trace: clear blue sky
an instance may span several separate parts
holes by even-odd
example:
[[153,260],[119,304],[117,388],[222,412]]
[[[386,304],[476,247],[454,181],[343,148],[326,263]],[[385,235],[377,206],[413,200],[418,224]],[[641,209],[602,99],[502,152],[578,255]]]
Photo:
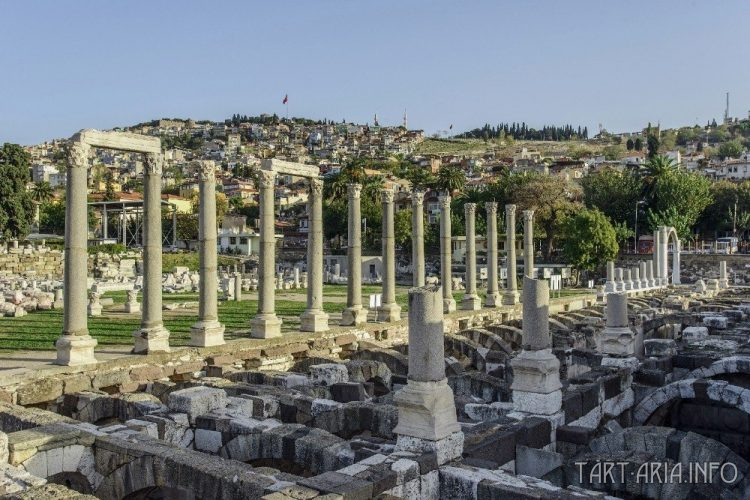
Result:
[[217,120],[240,114],[286,113],[281,99],[288,93],[290,115],[367,122],[377,113],[380,123],[399,123],[406,107],[411,128],[422,128],[429,133],[453,126],[457,132],[487,123],[525,121],[532,127],[547,123],[585,125],[593,132],[600,122],[610,131],[638,130],[649,121],[671,127],[722,118],[725,91],[731,92],[731,115],[746,117],[750,106],[750,5],[747,0],[699,1],[690,0],[617,2],[596,0],[482,1],[405,0],[201,1],[1,0],[0,5],[0,140],[30,144],[57,137],[68,137],[81,128],[109,128],[162,117],[187,117]]

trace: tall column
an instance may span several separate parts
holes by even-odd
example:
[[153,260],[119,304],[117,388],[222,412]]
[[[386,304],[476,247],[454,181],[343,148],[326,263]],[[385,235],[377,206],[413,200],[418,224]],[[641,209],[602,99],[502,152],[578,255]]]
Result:
[[623,268],[615,268],[614,273],[615,280],[614,283],[615,291],[620,292],[625,290],[625,284],[623,280]]
[[660,269],[661,259],[660,255],[661,249],[660,238],[661,231],[657,228],[654,232],[653,239],[654,242],[653,247],[653,252],[652,256],[654,275],[654,286],[661,286],[661,273]]
[[655,261],[651,260],[647,262],[648,277],[649,287],[653,287],[656,286],[656,283],[654,267],[654,262]]
[[533,230],[533,218],[534,210],[523,210],[524,228],[524,275],[533,279],[534,263]]
[[172,211],[172,247],[175,248],[177,247],[177,210],[175,206],[173,206]]
[[309,224],[308,231],[307,264],[307,275],[308,279],[307,290],[307,307],[301,318],[301,331],[316,332],[326,331],[329,329],[328,320],[329,316],[323,310],[323,236],[322,201],[323,180],[316,178],[311,178],[309,182],[308,213]]
[[391,189],[385,189],[381,191],[382,201],[382,246],[383,268],[382,291],[382,305],[378,308],[376,317],[378,321],[384,321],[389,322],[401,320],[401,307],[396,303],[395,280],[395,238],[394,215],[394,191]]
[[[102,236],[105,241],[108,237],[108,220],[107,207],[106,202],[103,206],[102,225]],[[37,218],[37,222],[38,224],[38,220]]]
[[217,227],[216,223],[215,168],[215,161],[206,160],[198,162],[199,172],[199,267],[200,274],[199,287],[199,303],[198,320],[191,328],[191,338],[190,345],[203,347],[225,344],[224,335],[225,327],[218,320],[217,289]]
[[412,260],[413,286],[418,287],[424,286],[425,282],[424,234],[424,211],[423,207],[424,193],[419,191],[414,191],[411,196],[412,206]]
[[361,273],[361,226],[362,228],[360,201],[362,184],[352,183],[348,185],[348,216],[347,263],[348,267],[347,286],[347,307],[342,314],[341,326],[351,326],[366,323],[368,311],[363,306],[361,288],[362,284]]
[[627,310],[627,294],[623,293],[612,293],[607,296],[606,315],[606,326],[600,337],[600,351],[605,354],[621,356],[633,356],[635,353],[635,335],[629,326]]
[[633,283],[631,277],[631,270],[628,268],[622,269],[623,275],[624,290],[632,290],[633,288]]
[[668,232],[666,226],[659,226],[660,238],[659,242],[660,244],[660,264],[659,268],[661,273],[662,284],[665,286],[669,286],[668,267]]
[[62,334],[55,343],[57,354],[55,363],[62,365],[75,365],[96,362],[93,351],[98,342],[90,336],[87,326],[87,266],[88,262],[87,243],[88,232],[87,221],[87,168],[89,147],[81,142],[73,142],[67,152],[67,167],[64,268],[64,310]]
[[468,203],[464,204],[465,216],[466,240],[465,268],[466,291],[461,304],[463,310],[477,310],[481,308],[481,300],[477,293],[476,284],[476,238],[475,229],[476,207],[476,203]]
[[251,336],[257,338],[268,338],[281,336],[281,327],[282,321],[276,316],[275,309],[275,223],[274,200],[275,171],[260,170],[259,175],[259,182],[260,186],[259,197],[260,239],[259,270],[258,275],[259,285],[258,312],[251,322]]
[[631,277],[632,287],[635,291],[641,289],[640,278],[640,268],[638,266],[631,268]]
[[615,269],[613,261],[608,261],[606,265],[606,274],[605,293],[611,293],[616,291],[615,278]]
[[161,190],[163,154],[146,154],[144,160],[144,185],[143,264],[143,307],[141,321],[141,328],[133,333],[134,341],[133,353],[144,353],[163,351],[169,351],[169,331],[164,328],[162,316],[162,231]]
[[675,237],[674,241],[673,258],[672,283],[676,285],[681,284],[680,261],[681,243],[679,239]]
[[726,260],[721,260],[719,268],[719,288],[724,289],[729,288],[729,282],[727,273],[727,269]]
[[462,455],[463,435],[458,424],[453,392],[447,383],[444,366],[443,311],[440,287],[428,286],[410,289],[409,294],[408,328],[409,334],[408,379],[406,385],[394,395],[394,401],[398,408],[398,423],[394,430],[397,435],[397,449],[419,453],[436,452],[438,464],[442,464]]
[[487,215],[487,293],[485,300],[485,307],[496,307],[500,305],[501,301],[499,291],[498,256],[498,250],[497,213],[497,202],[485,202],[485,208]]
[[647,263],[643,261],[639,262],[640,286],[641,289],[646,289],[650,287],[648,280]]
[[562,397],[559,373],[560,364],[556,356],[552,354],[548,320],[549,312],[549,287],[546,280],[536,280],[525,276],[523,288],[523,318],[522,322],[523,336],[523,351],[511,361],[514,377],[511,385],[513,402],[515,411],[546,415],[556,414],[561,410]]
[[452,260],[451,217],[451,212],[450,208],[451,198],[450,194],[441,194],[439,198],[440,208],[440,241],[441,263],[441,285],[443,292],[443,309],[446,314],[456,310],[456,303],[452,293]]
[[516,227],[516,205],[509,204],[505,206],[506,224],[506,264],[507,284],[506,289],[503,295],[503,305],[514,305],[518,303],[519,299],[519,293],[517,287],[516,235],[515,231]]

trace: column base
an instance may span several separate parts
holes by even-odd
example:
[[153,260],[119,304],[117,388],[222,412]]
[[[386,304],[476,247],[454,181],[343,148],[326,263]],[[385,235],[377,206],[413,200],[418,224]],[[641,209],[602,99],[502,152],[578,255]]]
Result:
[[140,303],[136,302],[134,303],[125,303],[124,309],[126,313],[137,313],[141,312],[141,310]]
[[132,352],[135,354],[147,354],[151,352],[170,352],[169,339],[169,332],[162,324],[155,327],[142,328],[133,333],[134,341],[134,347]]
[[726,279],[720,279],[718,283],[719,283],[719,288],[722,289],[728,289],[729,287],[729,281]]
[[457,305],[455,299],[451,298],[444,298],[443,301],[443,312],[446,313],[450,313],[456,311],[457,307]]
[[508,305],[512,306],[518,304],[520,301],[520,293],[516,290],[511,291],[507,291],[503,293],[502,300],[502,305]]
[[397,435],[396,450],[419,454],[428,453],[435,453],[438,466],[443,465],[462,456],[464,441],[464,435],[461,431],[457,431],[440,440],[430,440],[403,435]]
[[281,330],[282,320],[277,317],[274,312],[269,314],[260,314],[251,320],[251,338],[272,338],[281,336]]
[[320,310],[306,310],[301,317],[301,321],[300,330],[306,332],[319,332],[328,331],[330,328],[328,323],[329,315]]
[[355,306],[347,307],[342,314],[341,326],[354,326],[366,323],[367,319],[368,310],[361,305],[357,305]]
[[481,300],[479,296],[475,294],[471,295],[466,294],[463,298],[461,304],[461,310],[478,310],[482,308]]
[[394,402],[398,408],[398,423],[392,432],[401,436],[434,441],[440,440],[460,430],[457,418],[453,392],[447,383],[447,378],[437,381],[422,381],[408,380],[407,385],[397,392],[394,396]]
[[600,336],[600,351],[604,354],[623,356],[633,356],[635,352],[635,334],[629,327],[606,327],[602,332]]
[[523,412],[544,414],[549,415],[560,411],[562,398],[559,374],[560,365],[559,361],[549,348],[536,351],[523,351],[511,361],[514,376],[511,388],[513,396],[514,410]]
[[512,398],[514,407],[514,411],[534,414],[539,415],[552,415],[559,412],[562,407],[562,390],[557,390],[547,394],[526,391],[512,390]]
[[205,347],[221,345],[225,344],[224,336],[225,326],[215,320],[210,320],[206,321],[197,321],[191,328],[191,335],[190,346]]
[[87,308],[88,316],[94,317],[95,316],[101,316],[102,312],[102,306],[93,306],[89,305]]
[[55,342],[57,353],[55,364],[60,365],[70,366],[96,363],[97,361],[94,355],[94,349],[97,344],[97,340],[88,335],[63,335]]
[[400,321],[401,317],[401,308],[396,302],[388,304],[384,304],[377,309],[376,314],[376,320],[380,322],[395,322]]
[[501,296],[499,292],[488,292],[485,298],[484,307],[494,308],[495,307],[499,307],[501,304]]

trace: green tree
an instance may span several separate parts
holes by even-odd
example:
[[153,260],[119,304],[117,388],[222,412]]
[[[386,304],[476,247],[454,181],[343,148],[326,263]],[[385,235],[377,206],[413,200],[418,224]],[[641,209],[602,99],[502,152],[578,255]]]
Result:
[[466,184],[466,175],[460,167],[447,165],[440,168],[437,175],[434,185],[438,191],[445,192],[452,194],[458,191],[462,191]]
[[639,137],[637,137],[634,143],[634,147],[636,151],[641,151],[643,147],[643,142],[641,138]]
[[676,171],[669,174],[658,177],[653,186],[652,196],[647,213],[651,228],[661,225],[674,226],[680,238],[689,237],[692,233],[692,229],[705,209],[711,204],[712,198],[710,186],[711,181],[704,176],[696,173],[689,173],[681,171]]
[[410,167],[403,173],[402,178],[406,179],[410,184],[412,190],[424,190],[435,182],[435,179],[429,169],[416,165],[410,165]]
[[579,273],[578,277],[580,278],[580,272],[592,272],[603,268],[607,261],[614,260],[618,252],[618,245],[615,230],[607,217],[601,212],[595,209],[581,209],[566,218],[562,226],[564,230],[563,254],[565,258]]
[[604,155],[606,160],[613,161],[619,160],[622,154],[622,150],[621,146],[617,145],[610,145],[605,147],[602,151]]
[[394,215],[394,234],[396,246],[402,250],[410,254],[411,252],[412,227],[411,214],[411,210],[399,210]]
[[630,223],[634,219],[636,203],[641,199],[641,182],[636,174],[631,170],[623,171],[610,168],[606,168],[596,172],[588,174],[581,179],[581,184],[583,191],[583,199],[586,206],[590,208],[595,208],[601,211],[615,223]]
[[228,201],[230,210],[230,212],[234,213],[238,213],[240,209],[244,207],[244,201],[241,196],[237,195],[233,195],[235,196],[230,197]]
[[49,182],[45,181],[41,181],[43,182],[35,183],[31,189],[31,197],[33,201],[39,204],[43,204],[48,202],[53,198],[54,191]]
[[719,146],[718,151],[719,156],[723,158],[736,158],[740,156],[743,152],[744,148],[741,142],[737,140],[733,140],[724,143]]
[[29,182],[30,154],[20,146],[15,144],[5,143],[0,151],[0,235],[6,238],[24,238],[29,232],[31,223],[35,215],[34,204],[31,194],[26,188],[26,184]]
[[116,199],[115,191],[113,184],[113,176],[111,172],[107,171],[105,175],[105,201],[111,201]]
[[634,148],[635,147],[634,142],[632,138],[628,138],[627,142],[626,143],[626,147],[628,151],[632,151]]
[[42,204],[40,208],[40,232],[56,234],[63,234],[65,227],[65,214],[66,208],[64,200]]
[[647,154],[648,158],[652,158],[658,155],[659,151],[660,143],[659,139],[657,135],[652,133],[648,135],[647,140]]

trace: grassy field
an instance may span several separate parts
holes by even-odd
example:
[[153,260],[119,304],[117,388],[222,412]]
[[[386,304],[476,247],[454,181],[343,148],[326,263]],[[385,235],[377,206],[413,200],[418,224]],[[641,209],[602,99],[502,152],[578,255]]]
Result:
[[[0,318],[0,351],[25,350],[54,350],[54,343],[62,329],[63,315],[62,310],[35,311],[20,318]],[[105,307],[102,316],[88,318],[88,325],[91,335],[98,340],[98,349],[104,349],[108,346],[123,346],[132,345],[132,333],[140,327],[140,314],[127,314],[122,311],[126,298],[126,292],[110,292],[103,295],[113,299],[114,305]],[[226,339],[249,337],[250,321],[257,311],[257,300],[243,300],[239,302],[231,301],[219,301],[219,320],[226,326]],[[190,327],[197,319],[197,307],[164,310],[164,325],[170,332],[170,344],[177,346],[187,345],[190,338]],[[286,299],[276,299],[276,313],[284,320],[283,331],[298,331],[300,315],[304,312],[306,304],[306,289],[281,291]],[[336,319],[345,306],[346,287],[342,285],[324,285],[324,296],[331,300],[324,302],[324,309]],[[198,302],[198,293],[163,294],[164,303]],[[397,290],[396,300],[405,314],[408,308],[408,287],[399,286]],[[381,292],[381,286],[362,286],[362,292],[365,303],[369,294]],[[581,294],[581,290],[564,290],[562,296]],[[456,292],[453,296],[459,305],[465,293]],[[484,299],[485,293],[480,290],[479,295]],[[290,295],[295,300],[287,300]]]
[[[162,272],[171,272],[175,266],[187,267],[192,271],[197,271],[199,267],[199,258],[197,252],[181,252],[177,253],[162,253]],[[218,266],[228,266],[238,263],[237,259],[224,255],[218,255]]]

